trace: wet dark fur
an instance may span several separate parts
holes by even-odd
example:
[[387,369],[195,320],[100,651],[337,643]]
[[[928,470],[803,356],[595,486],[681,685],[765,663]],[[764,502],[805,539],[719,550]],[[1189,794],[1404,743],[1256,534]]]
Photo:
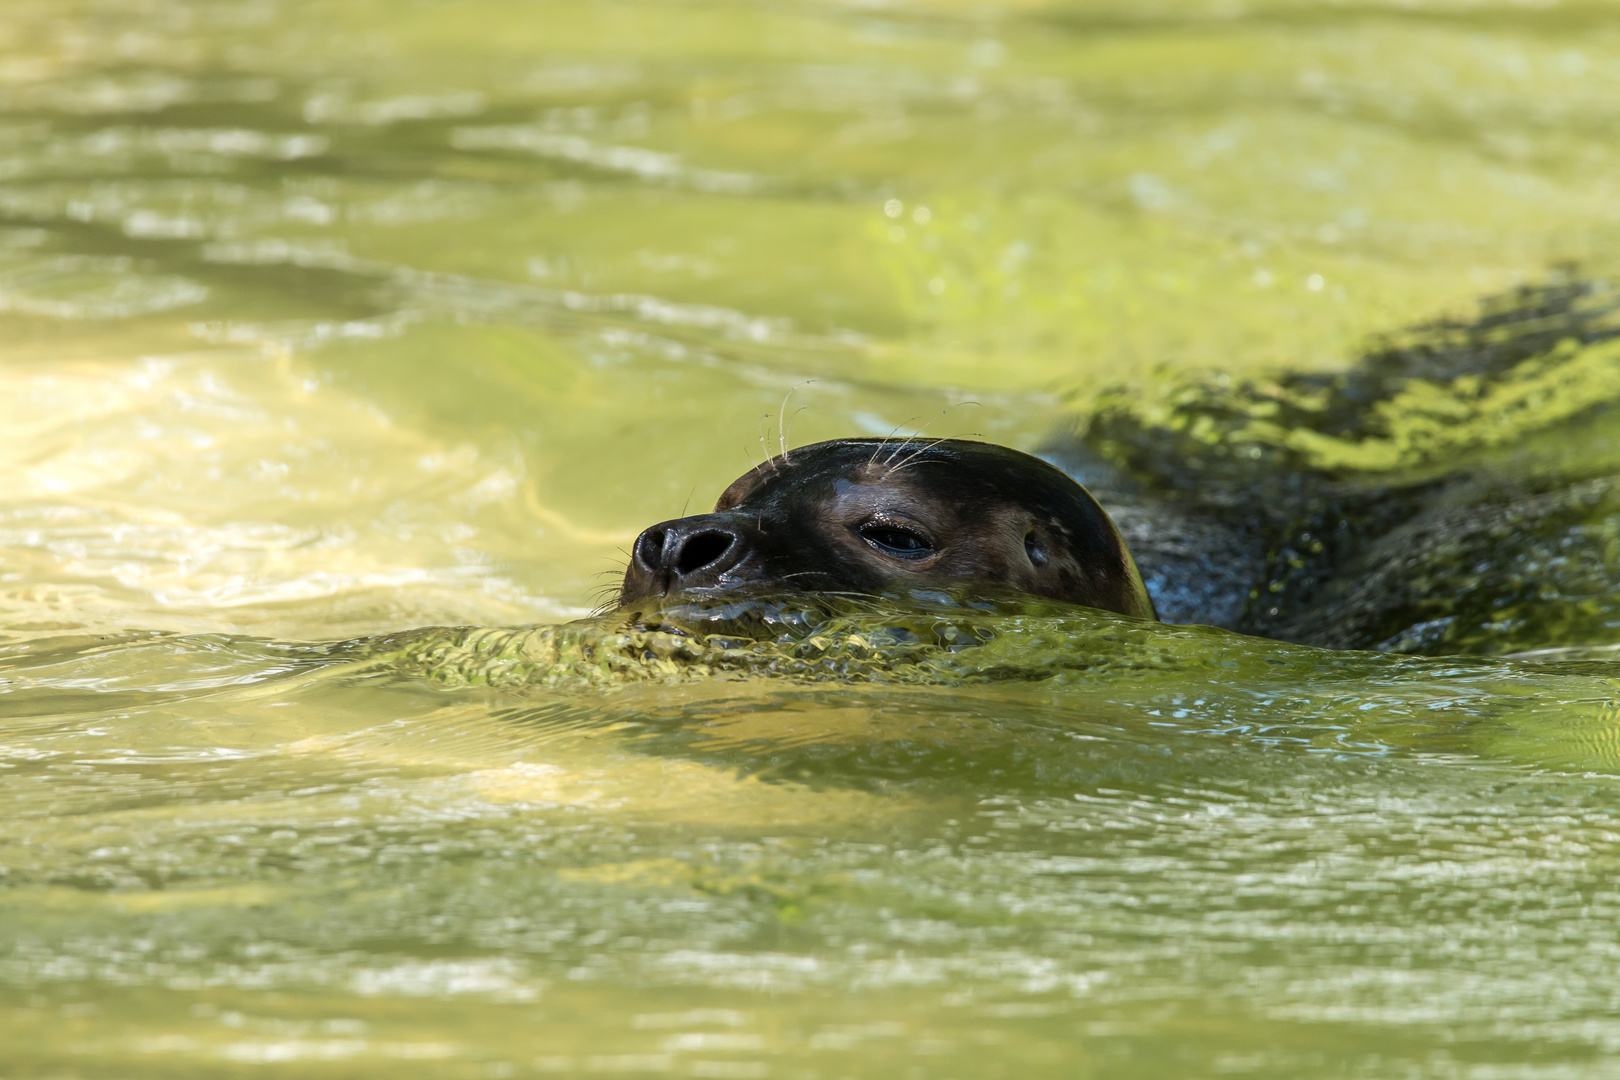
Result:
[[[783,590],[876,594],[901,588],[977,586],[1015,591],[1148,618],[1155,617],[1151,600],[1118,529],[1088,492],[1063,472],[1038,458],[994,444],[951,439],[922,444],[900,439],[848,439],[805,446],[768,461],[730,484],[711,513],[664,522],[647,529],[636,542],[620,593],[621,606],[652,595]],[[889,549],[880,540],[923,544],[922,550]]]

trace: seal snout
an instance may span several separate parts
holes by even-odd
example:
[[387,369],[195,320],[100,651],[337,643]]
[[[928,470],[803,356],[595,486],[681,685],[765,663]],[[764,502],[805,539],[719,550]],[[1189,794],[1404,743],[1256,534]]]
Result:
[[625,594],[665,593],[717,585],[723,575],[744,560],[749,546],[742,530],[722,515],[703,515],[664,522],[646,529],[635,542],[624,586]]

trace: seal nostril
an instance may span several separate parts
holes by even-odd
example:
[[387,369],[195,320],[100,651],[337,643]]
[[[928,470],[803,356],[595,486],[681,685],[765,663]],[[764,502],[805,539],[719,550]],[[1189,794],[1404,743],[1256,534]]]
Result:
[[729,551],[733,543],[733,537],[721,532],[703,532],[689,538],[681,548],[675,564],[675,570],[682,576],[689,575],[717,561]]
[[655,527],[644,531],[637,540],[634,546],[634,558],[641,567],[649,572],[656,572],[660,569],[662,561],[662,551],[665,540],[665,532]]

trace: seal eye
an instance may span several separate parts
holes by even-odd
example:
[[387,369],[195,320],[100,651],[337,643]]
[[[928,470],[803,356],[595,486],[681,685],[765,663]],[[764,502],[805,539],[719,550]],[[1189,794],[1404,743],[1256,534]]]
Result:
[[909,530],[889,525],[868,525],[859,530],[861,537],[884,554],[903,559],[921,559],[934,553],[933,545],[924,537]]
[[1025,538],[1024,542],[1027,555],[1032,565],[1038,568],[1044,566],[1047,561],[1047,553],[1032,531]]

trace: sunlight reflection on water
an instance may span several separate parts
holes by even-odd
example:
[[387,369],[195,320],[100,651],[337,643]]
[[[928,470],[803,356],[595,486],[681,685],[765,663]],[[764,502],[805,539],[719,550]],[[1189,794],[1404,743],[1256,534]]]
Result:
[[[1601,276],[1617,235],[1610,131],[1620,86],[1611,13],[1602,5],[1013,5],[967,12],[944,6],[599,3],[16,0],[0,21],[0,1072],[19,1075],[389,1075],[1602,1077],[1620,1048],[1612,971],[1620,940],[1614,681],[1603,641],[1510,662],[1351,657],[1191,630],[1120,631],[1084,618],[997,626],[997,665],[930,679],[622,679],[544,687],[446,677],[446,665],[355,665],[357,637],[438,625],[523,626],[579,618],[599,602],[637,529],[707,502],[776,442],[785,394],[804,406],[794,440],[929,429],[1035,448],[1123,385],[1151,412],[1199,367],[1246,375],[1342,367],[1369,339],[1576,261]],[[1079,641],[1115,665],[1078,666]]]

